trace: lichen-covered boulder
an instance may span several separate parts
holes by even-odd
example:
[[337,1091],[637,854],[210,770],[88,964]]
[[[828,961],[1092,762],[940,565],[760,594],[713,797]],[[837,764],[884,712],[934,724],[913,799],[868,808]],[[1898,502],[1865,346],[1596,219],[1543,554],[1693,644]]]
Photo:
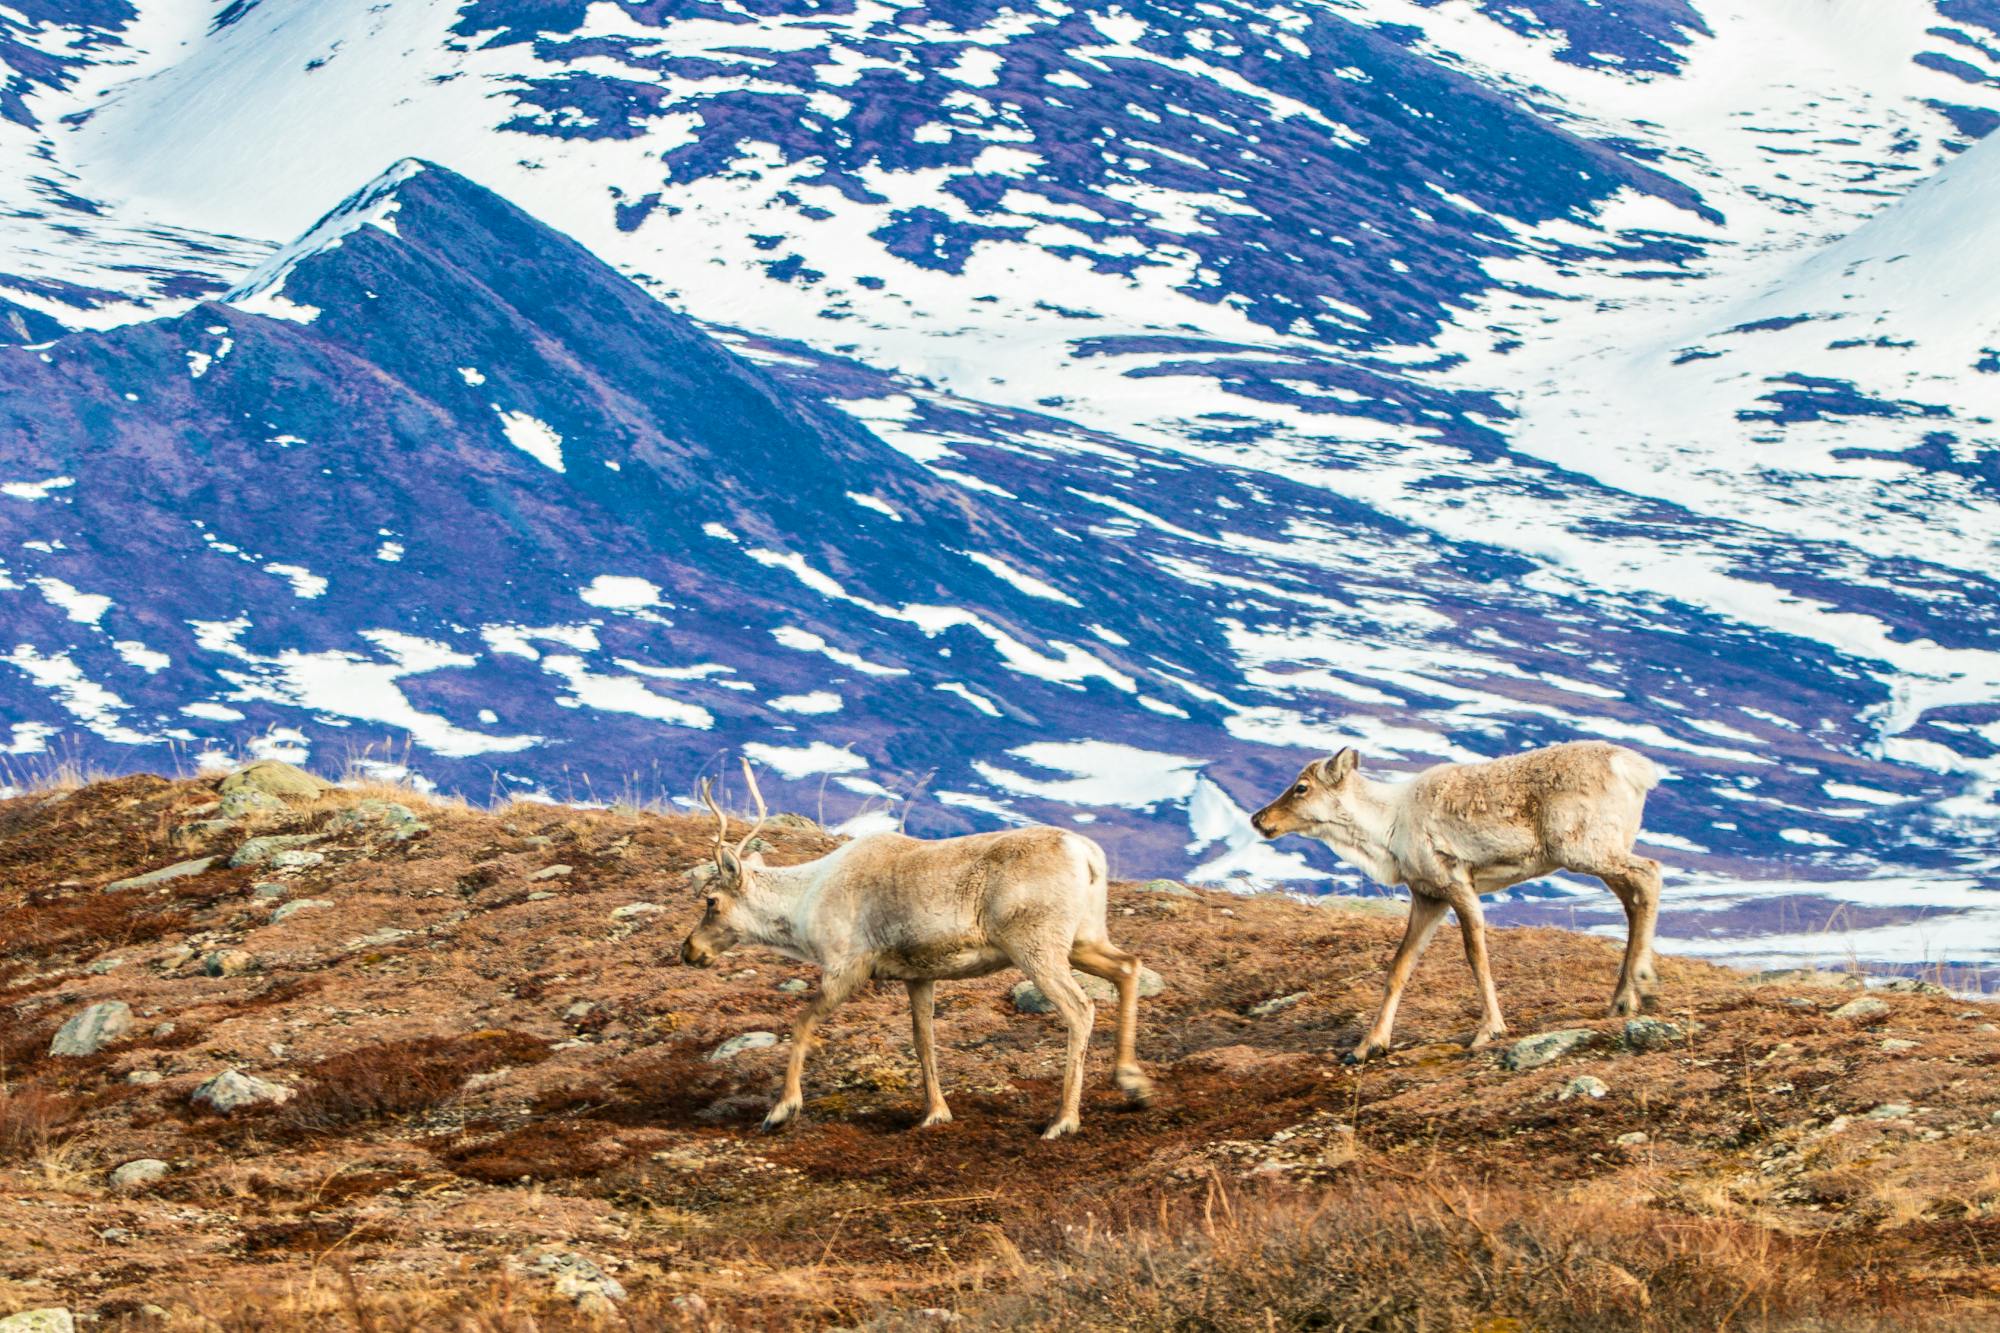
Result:
[[295,766],[274,760],[262,760],[247,765],[226,776],[220,785],[220,791],[225,800],[233,793],[246,790],[259,792],[283,801],[303,801],[315,799],[333,785]]

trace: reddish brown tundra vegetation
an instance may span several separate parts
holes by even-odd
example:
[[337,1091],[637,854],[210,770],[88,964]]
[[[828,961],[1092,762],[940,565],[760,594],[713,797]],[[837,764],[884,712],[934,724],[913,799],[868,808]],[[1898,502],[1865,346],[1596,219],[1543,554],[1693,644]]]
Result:
[[[705,817],[528,806],[486,812],[394,791],[336,790],[226,825],[198,825],[216,782],[140,776],[0,801],[0,1313],[64,1305],[95,1327],[453,1329],[878,1327],[1442,1330],[1971,1329],[2000,1326],[2000,1045],[1988,1007],[1940,993],[1884,993],[1882,1012],[1834,1016],[1857,992],[1828,977],[1765,983],[1700,963],[1662,959],[1658,1017],[1675,1030],[1634,1046],[1602,1011],[1617,942],[1547,929],[1510,930],[1492,955],[1515,1035],[1484,1052],[1459,1047],[1478,1011],[1462,962],[1437,949],[1416,970],[1392,1055],[1360,1070],[1338,1064],[1373,1008],[1401,912],[1113,885],[1113,929],[1166,983],[1141,1009],[1139,1054],[1159,1091],[1150,1109],[1129,1109],[1109,1080],[1109,1023],[1097,1028],[1081,1135],[1038,1141],[1062,1059],[1053,1019],[1016,1010],[1012,974],[940,986],[936,1034],[957,1120],[923,1131],[902,986],[878,986],[840,1010],[807,1077],[805,1118],[777,1136],[753,1132],[776,1090],[785,1044],[709,1060],[728,1037],[788,1029],[809,970],[746,950],[705,972],[675,961],[700,901],[687,878],[710,844]],[[364,797],[408,804],[429,828],[399,841],[353,821],[308,846],[323,859],[287,869],[225,864],[250,835],[318,832]],[[101,999],[130,1004],[132,1028],[95,1056],[49,1056],[57,1025]],[[190,1104],[191,1089],[229,1067],[297,1090],[290,1101],[219,1114]],[[1550,1029],[1589,1029],[1592,1040],[1539,1069],[1504,1068],[1510,1041]],[[826,851],[828,836],[798,824],[765,831],[777,865]],[[209,870],[110,894],[106,882],[213,853]],[[162,1178],[121,1191],[108,1172],[139,1157],[166,1162]],[[1587,1074],[1606,1095],[1560,1095]],[[277,902],[328,901],[272,921]]]

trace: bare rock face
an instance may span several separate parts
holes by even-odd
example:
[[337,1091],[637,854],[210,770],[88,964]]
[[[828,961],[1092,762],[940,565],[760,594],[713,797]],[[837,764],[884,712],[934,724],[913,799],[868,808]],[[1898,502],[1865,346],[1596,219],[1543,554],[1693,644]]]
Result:
[[70,1311],[61,1307],[49,1307],[22,1311],[0,1319],[0,1333],[74,1333],[75,1325]]
[[104,886],[103,892],[113,892],[152,886],[169,880],[201,874],[211,867],[218,858],[209,856],[176,863],[149,872],[112,882]]
[[69,1019],[60,1027],[51,1043],[49,1050],[51,1056],[83,1057],[95,1054],[105,1046],[126,1033],[132,1025],[133,1015],[129,1005],[123,1001],[113,1000],[92,1004]]
[[296,852],[312,843],[322,841],[324,835],[313,833],[302,834],[266,835],[248,839],[231,856],[228,863],[231,868],[270,865],[280,867],[300,862],[284,860],[286,852]]
[[232,794],[242,791],[258,792],[282,802],[313,800],[331,787],[330,783],[294,766],[273,760],[266,760],[250,764],[232,773],[221,782],[220,791],[226,804]]
[[232,1069],[217,1075],[198,1086],[190,1095],[190,1101],[227,1113],[246,1107],[263,1104],[283,1104],[293,1096],[295,1090],[289,1087],[246,1075]]

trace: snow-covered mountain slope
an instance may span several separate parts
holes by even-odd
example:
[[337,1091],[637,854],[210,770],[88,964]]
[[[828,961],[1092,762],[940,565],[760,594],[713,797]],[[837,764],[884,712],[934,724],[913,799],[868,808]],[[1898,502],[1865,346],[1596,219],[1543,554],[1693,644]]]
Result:
[[[284,449],[279,493],[324,553],[294,551],[271,505],[193,511],[219,541],[328,583],[311,599],[253,578],[214,612],[163,600],[159,635],[249,614],[268,680],[286,650],[386,666],[412,709],[477,732],[476,696],[526,745],[491,765],[543,783],[567,760],[596,774],[678,763],[787,725],[857,757],[849,797],[939,772],[915,827],[1083,809],[1131,849],[1127,868],[1245,865],[1240,810],[1314,747],[1355,740],[1397,765],[1591,733],[1637,742],[1678,774],[1655,805],[1671,858],[1706,875],[1706,904],[1741,877],[1939,875],[1940,893],[1994,882],[2000,755],[1991,350],[1980,294],[2000,71],[2000,13],[1981,0],[1330,0],[1309,4],[579,4],[146,0],[10,27],[76,57],[53,74],[5,47],[21,111],[0,151],[90,203],[15,209],[0,237],[0,273],[51,272],[109,295],[84,312],[0,276],[0,297],[42,320],[95,328],[237,282],[232,302],[20,354],[79,404],[0,448],[14,520],[76,514],[92,481],[84,451],[129,391],[152,397],[132,457],[199,439],[260,470],[281,433],[370,460],[372,439],[408,440],[417,475],[480,475],[494,449],[548,518],[525,539],[520,613],[441,571],[472,558],[484,494],[462,480],[412,508],[372,488],[343,513]],[[486,184],[720,335],[817,434],[868,443],[784,464],[811,484],[746,493],[780,511],[750,557],[666,524],[739,433],[700,402],[669,416],[635,369],[651,318],[596,321],[559,295],[581,253],[567,248],[491,322],[457,313],[496,286],[499,243],[461,261],[435,219],[400,261],[391,243],[443,173],[384,178],[318,236],[294,243],[346,192],[407,153]],[[411,730],[416,767],[464,787],[481,784],[396,709],[350,712],[244,685],[198,640],[154,675],[96,644],[92,593],[136,614],[147,598],[59,573],[66,539],[22,528],[13,604],[49,606],[14,654],[34,746],[61,724],[243,744],[253,725],[284,725],[319,747],[344,717]],[[645,579],[679,609],[595,607],[633,642],[558,654],[597,674],[720,663],[753,690],[689,689],[714,723],[692,743],[664,717],[632,721],[481,630],[583,623],[573,599],[600,575]],[[850,474],[878,469],[976,525],[944,562],[866,503],[818,531],[819,498],[852,490],[909,517]],[[780,627],[907,677],[850,673],[823,690],[764,672]],[[706,640],[682,597],[750,575],[765,619]],[[304,378],[208,400],[253,345]],[[925,607],[981,623],[941,676]],[[577,488],[579,448],[658,482]],[[700,466],[616,453],[638,439],[698,439]],[[471,661],[395,654],[367,634],[391,629]],[[75,529],[134,580],[103,533],[123,499]],[[435,569],[419,569],[415,517],[434,508]],[[95,688],[131,704],[123,721],[77,710]],[[822,399],[870,427],[872,438],[822,424]],[[248,712],[242,721],[173,714],[184,703]],[[715,522],[742,538],[747,500]],[[363,535],[409,553],[377,562]]]

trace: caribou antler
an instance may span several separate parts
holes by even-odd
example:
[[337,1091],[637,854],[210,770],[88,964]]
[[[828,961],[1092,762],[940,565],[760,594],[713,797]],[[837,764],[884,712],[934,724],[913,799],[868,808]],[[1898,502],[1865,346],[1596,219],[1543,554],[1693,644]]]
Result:
[[700,783],[700,797],[718,821],[715,837],[715,859],[720,866],[726,844],[727,822],[726,814],[713,798],[711,781],[705,778]]
[[745,836],[737,845],[736,852],[739,858],[743,855],[749,843],[765,823],[767,818],[767,808],[747,757],[740,761],[751,794],[757,809],[758,819]]

